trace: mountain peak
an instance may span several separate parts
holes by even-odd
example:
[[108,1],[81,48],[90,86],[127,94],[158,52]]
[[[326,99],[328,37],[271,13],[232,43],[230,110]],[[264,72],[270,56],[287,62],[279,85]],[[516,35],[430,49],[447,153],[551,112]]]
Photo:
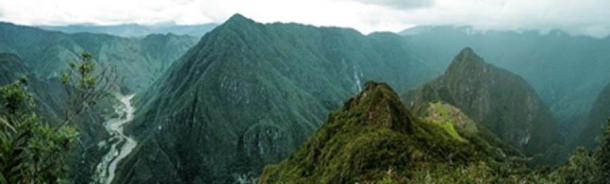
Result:
[[471,48],[470,47],[466,47],[461,50],[458,55],[454,58],[453,63],[458,62],[466,62],[483,64],[484,62],[482,58]]
[[[431,122],[425,122],[411,116],[394,92],[387,84],[374,82],[367,82],[363,91],[348,101],[343,109],[337,112],[333,112],[322,126],[309,140],[287,159],[276,165],[267,166],[260,178],[259,183],[285,183],[289,182],[304,183],[376,183],[394,171],[401,174],[391,176],[398,183],[407,183],[408,177],[419,174],[413,171],[422,169],[424,165],[440,163],[493,160],[498,161],[502,160],[505,156],[502,148],[489,143],[468,145],[470,137],[478,137],[477,131],[470,133],[468,137],[461,137],[450,122]],[[454,121],[448,117],[447,121]]]
[[473,49],[469,47],[466,47],[462,49],[458,55],[467,56],[472,54],[476,54]]
[[[406,103],[411,105],[414,109],[418,109],[429,102],[442,101],[450,104],[462,110],[471,118],[498,135],[505,141],[529,154],[537,154],[542,153],[560,139],[555,121],[547,106],[542,101],[533,88],[520,76],[502,68],[487,63],[470,48],[464,48],[454,59],[443,75],[406,95]],[[533,135],[545,135],[538,138]]]
[[463,72],[472,72],[485,71],[486,66],[487,68],[487,63],[477,54],[475,52],[472,48],[468,47],[466,47],[460,51],[458,55],[456,55],[446,71],[447,73],[451,73],[458,72],[459,74],[463,74]]
[[362,113],[364,116],[363,121],[360,125],[382,127],[389,128],[398,131],[408,131],[412,120],[411,115],[401,102],[399,97],[390,86],[384,83],[370,81],[365,84],[365,87],[362,92],[347,101],[342,110],[345,111],[352,111]]
[[237,13],[233,15],[224,23],[227,24],[237,24],[250,23],[254,23],[256,22],[238,13]]

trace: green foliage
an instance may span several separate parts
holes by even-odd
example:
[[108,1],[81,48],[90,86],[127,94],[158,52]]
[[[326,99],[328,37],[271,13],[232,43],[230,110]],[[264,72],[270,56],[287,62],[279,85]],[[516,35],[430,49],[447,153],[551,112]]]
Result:
[[600,167],[602,175],[602,183],[610,183],[610,118],[609,120],[605,130],[601,139],[601,144],[599,153],[599,157]]
[[551,179],[558,183],[582,184],[599,183],[599,180],[602,173],[600,169],[598,161],[593,153],[584,149],[585,148],[579,147],[573,154],[569,159],[567,163],[559,168],[550,175]]
[[70,127],[52,128],[41,120],[34,112],[34,102],[31,94],[27,92],[24,79],[0,88],[2,106],[0,110],[0,184],[41,183],[56,183],[66,177],[68,168],[66,162],[70,152],[70,147],[77,134],[75,130]]
[[394,179],[391,177],[393,176],[391,170],[389,170],[387,175],[383,177],[383,179],[375,183],[378,184],[397,184],[400,182],[398,182]]
[[109,68],[97,67],[92,55],[87,52],[82,52],[79,60],[75,61],[69,63],[69,68],[60,74],[60,80],[64,86],[67,96],[68,94],[67,106],[65,114],[65,120],[64,124],[68,122],[73,118],[86,111],[92,106],[96,104],[99,101],[114,87],[116,80],[114,73]]
[[483,183],[493,183],[497,177],[494,177],[494,172],[485,162],[480,162],[467,165],[468,166],[450,165],[443,164],[432,166],[425,166],[419,167],[413,175],[414,177],[409,181],[412,183],[418,183],[427,184],[431,183],[446,184],[460,184]]
[[23,113],[19,111],[31,110],[34,106],[34,101],[31,94],[24,91],[26,81],[25,79],[21,79],[10,85],[2,86],[4,87],[0,88],[0,92],[2,96],[3,102],[3,107],[10,113]]
[[[285,182],[304,183],[353,183],[357,182],[366,183],[404,183],[410,180],[423,181],[427,178],[416,178],[425,172],[435,172],[434,179],[446,174],[452,174],[451,178],[460,179],[459,174],[468,171],[472,174],[471,180],[463,180],[463,183],[478,182],[477,178],[488,175],[492,176],[497,174],[504,165],[498,166],[495,161],[507,156],[500,151],[500,153],[487,150],[501,150],[488,144],[481,144],[480,140],[470,141],[464,141],[457,139],[444,128],[436,123],[423,121],[412,116],[400,102],[396,94],[385,84],[369,82],[361,93],[347,101],[341,110],[330,115],[328,121],[312,136],[308,142],[304,145],[288,159],[276,165],[267,167],[261,178],[261,183],[281,183]],[[448,168],[474,162],[482,162],[491,164],[489,172],[481,173],[474,172],[483,167],[469,167],[462,170],[449,170]],[[438,165],[442,165],[447,163],[451,164],[444,169],[434,170]],[[448,178],[444,180],[436,180],[450,183],[454,180]],[[476,135],[470,135],[466,138],[472,138]]]
[[463,132],[470,133],[476,133],[476,124],[456,108],[441,102],[437,102],[428,104],[427,116],[423,119],[438,126],[442,128],[450,135],[455,139],[459,141],[465,142],[468,141],[460,135],[456,129],[457,125]]

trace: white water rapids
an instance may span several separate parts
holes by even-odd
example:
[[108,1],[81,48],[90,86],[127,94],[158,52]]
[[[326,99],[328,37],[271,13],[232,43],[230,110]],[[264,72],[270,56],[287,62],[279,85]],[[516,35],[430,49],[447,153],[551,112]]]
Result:
[[95,183],[111,184],[115,176],[116,169],[120,161],[127,157],[136,146],[137,142],[132,138],[125,135],[123,126],[133,120],[134,113],[135,109],[130,102],[134,95],[127,95],[115,94],[116,98],[122,103],[115,105],[115,112],[119,117],[109,119],[104,125],[111,137],[106,141],[102,141],[99,145],[110,144],[110,149],[103,158],[96,168]]

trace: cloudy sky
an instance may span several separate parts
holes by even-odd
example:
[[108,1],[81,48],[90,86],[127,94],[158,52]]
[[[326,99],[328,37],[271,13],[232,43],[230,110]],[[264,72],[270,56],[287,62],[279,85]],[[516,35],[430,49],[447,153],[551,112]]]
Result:
[[418,25],[470,25],[482,30],[534,30],[547,31],[551,29],[561,29],[572,34],[587,35],[599,37],[607,36],[610,32],[610,0],[1,0],[0,5],[0,20],[27,25],[56,25],[89,23],[94,24],[113,24],[128,23],[151,24],[165,23],[192,24],[222,22],[235,13],[240,13],[259,22],[295,22],[323,26],[352,27],[364,33],[375,31],[398,31]]

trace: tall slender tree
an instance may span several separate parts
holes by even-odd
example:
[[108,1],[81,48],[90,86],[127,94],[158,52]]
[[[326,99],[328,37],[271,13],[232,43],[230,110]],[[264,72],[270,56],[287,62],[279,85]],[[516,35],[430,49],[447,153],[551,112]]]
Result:
[[64,85],[65,91],[69,99],[66,100],[67,108],[66,106],[64,117],[64,125],[68,123],[73,118],[88,110],[92,106],[102,99],[110,91],[116,90],[115,82],[119,79],[113,67],[105,66],[98,66],[93,58],[91,53],[84,51],[81,54],[79,59],[69,63],[68,69],[61,74],[60,79]]

